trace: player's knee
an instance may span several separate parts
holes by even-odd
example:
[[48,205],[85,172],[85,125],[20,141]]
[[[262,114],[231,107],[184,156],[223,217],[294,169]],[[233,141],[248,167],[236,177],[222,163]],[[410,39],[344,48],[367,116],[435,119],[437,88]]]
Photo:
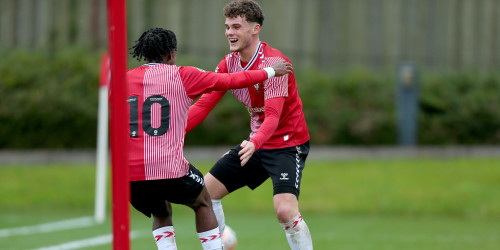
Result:
[[279,222],[282,223],[286,223],[293,219],[298,213],[298,209],[294,208],[293,206],[289,206],[283,205],[284,206],[280,206],[275,209],[276,216]]
[[165,207],[153,208],[151,212],[151,213],[154,217],[159,219],[160,220],[170,220],[172,217],[172,209],[170,205]]
[[293,219],[299,212],[298,209],[298,202],[296,196],[292,194],[286,193],[281,193],[283,194],[278,194],[274,196],[273,200],[275,211],[277,218],[280,223],[286,223]]
[[195,201],[195,202],[187,205],[195,211],[196,211],[201,208],[204,207],[211,209],[211,207],[212,205],[210,196],[206,188],[204,187],[199,195]]

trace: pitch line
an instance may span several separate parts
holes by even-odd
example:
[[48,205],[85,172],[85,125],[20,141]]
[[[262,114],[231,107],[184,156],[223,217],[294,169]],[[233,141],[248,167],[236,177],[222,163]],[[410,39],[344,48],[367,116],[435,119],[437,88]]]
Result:
[[[78,249],[101,245],[108,244],[112,243],[112,234],[106,234],[108,235],[104,235],[86,239],[69,242],[51,246],[34,249],[35,250],[65,250]],[[140,234],[136,231],[132,231],[130,234],[130,238],[132,239],[137,238]]]
[[77,218],[66,220],[47,223],[37,225],[12,228],[0,229],[0,238],[2,238],[19,235],[25,235],[37,233],[44,233],[64,230],[91,226],[95,225],[95,221],[94,221],[93,217],[80,217],[82,218]]

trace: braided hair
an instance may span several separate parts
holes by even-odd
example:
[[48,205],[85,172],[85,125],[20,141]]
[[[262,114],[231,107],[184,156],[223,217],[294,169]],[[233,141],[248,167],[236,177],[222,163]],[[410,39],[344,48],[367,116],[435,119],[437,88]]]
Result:
[[177,49],[177,43],[175,34],[171,30],[167,30],[162,28],[153,28],[144,32],[136,42],[134,46],[129,50],[132,50],[131,55],[135,58],[140,61],[144,58],[147,62],[162,62],[164,56],[167,56],[167,59],[170,59],[170,54]]

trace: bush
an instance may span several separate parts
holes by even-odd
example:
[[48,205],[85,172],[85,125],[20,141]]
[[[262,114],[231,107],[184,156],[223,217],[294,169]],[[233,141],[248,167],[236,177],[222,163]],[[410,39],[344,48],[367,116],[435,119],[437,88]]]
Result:
[[24,51],[20,50],[2,53],[2,60],[0,60],[0,118],[1,122],[0,137],[0,148],[87,148],[94,147],[96,142],[98,81],[100,54],[73,49],[60,51],[56,54],[40,51]]
[[[0,148],[95,148],[96,140],[99,64],[101,53],[72,48],[61,50],[56,54],[40,51],[3,51],[0,60]],[[395,81],[393,73],[374,72],[362,69],[352,69],[345,71],[332,73],[308,71],[297,71],[296,76],[300,93],[313,144],[369,145],[396,144]],[[500,78],[498,74],[456,73],[423,73],[420,89],[419,133],[418,138],[419,144],[494,144],[500,142],[500,90]],[[201,125],[186,136],[186,145],[235,144],[246,138],[250,132],[248,115],[246,109],[229,92]],[[190,59],[179,61],[179,65],[197,65]],[[129,68],[140,64],[131,59]]]
[[395,142],[394,93],[393,80],[389,77],[358,69],[329,75],[318,72],[310,72],[298,76],[299,92],[303,102],[305,114],[313,141],[320,144],[391,144]]
[[500,109],[498,108],[500,104],[500,78],[496,75],[481,75],[474,73],[456,73],[454,74],[447,73],[439,75],[427,76],[422,87],[421,100],[421,107],[419,123],[420,131],[419,139],[422,144],[495,144],[500,142]]

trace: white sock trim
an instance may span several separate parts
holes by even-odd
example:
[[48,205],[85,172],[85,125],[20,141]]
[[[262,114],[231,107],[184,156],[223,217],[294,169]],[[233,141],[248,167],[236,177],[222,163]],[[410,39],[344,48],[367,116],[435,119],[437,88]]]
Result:
[[304,223],[303,219],[300,213],[298,215],[293,218],[293,219],[286,223],[280,223],[280,224],[287,234],[292,234],[296,232],[300,231],[301,226],[300,228],[301,223]]
[[288,242],[290,246],[291,250],[312,250],[313,248],[312,240],[310,232],[305,222],[299,212],[295,218],[290,221],[286,223],[280,223],[284,230],[285,230],[285,234]]
[[165,226],[167,227],[163,227],[153,230],[153,236],[159,249],[176,249],[175,234],[174,227],[172,226]]
[[198,236],[201,242],[203,249],[222,249],[222,241],[221,234],[219,231],[218,227],[207,231],[198,233]]

